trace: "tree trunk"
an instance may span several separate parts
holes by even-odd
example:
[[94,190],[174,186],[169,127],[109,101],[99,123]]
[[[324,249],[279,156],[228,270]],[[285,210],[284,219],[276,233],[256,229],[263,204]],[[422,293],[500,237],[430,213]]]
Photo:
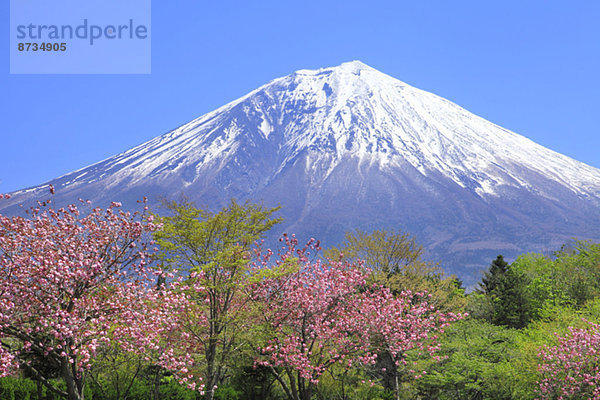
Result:
[[205,391],[205,400],[213,400],[214,398],[214,385],[211,385],[211,388]]
[[43,388],[42,383],[38,380],[36,380],[37,390],[37,399],[39,400],[43,400]]
[[215,380],[215,370],[216,346],[217,344],[215,338],[209,338],[209,343],[206,356],[207,365],[206,382],[205,400],[214,400],[214,387],[216,383]]
[[156,367],[156,371],[154,379],[153,388],[153,399],[156,400],[160,400],[160,386],[162,371],[160,367]]
[[294,375],[294,371],[288,368],[287,370],[287,374],[290,380],[290,385],[293,399],[296,400],[300,400],[298,389],[300,385],[298,383],[298,386]]
[[67,388],[68,400],[84,400],[83,385],[83,377],[77,377],[72,364],[65,360],[62,363],[63,375]]
[[287,385],[285,381],[273,366],[269,366],[271,372],[279,383],[287,395],[289,400],[298,400],[295,384],[293,380],[293,376],[287,371],[288,376],[290,379],[290,386]]
[[304,393],[303,399],[301,400],[311,400],[312,396],[312,393],[314,385],[310,382],[308,382],[303,391]]

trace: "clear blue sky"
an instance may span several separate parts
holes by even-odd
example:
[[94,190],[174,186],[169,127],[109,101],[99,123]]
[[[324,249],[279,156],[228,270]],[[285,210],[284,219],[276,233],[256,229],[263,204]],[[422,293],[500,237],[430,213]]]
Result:
[[[152,6],[152,73],[148,75],[9,75],[8,38],[0,42],[1,65],[0,78],[2,127],[0,132],[0,193],[35,185],[101,160],[161,134],[237,98],[272,79],[299,69],[325,67],[356,59],[414,86],[436,93],[497,124],[524,135],[545,146],[600,168],[600,134],[597,121],[600,109],[600,1],[416,1],[251,1],[154,0]],[[8,36],[9,1],[1,2],[2,32]]]

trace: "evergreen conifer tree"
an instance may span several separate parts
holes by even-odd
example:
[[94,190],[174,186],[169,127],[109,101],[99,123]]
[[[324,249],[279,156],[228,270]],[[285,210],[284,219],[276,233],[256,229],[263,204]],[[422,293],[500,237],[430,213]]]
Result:
[[526,290],[527,283],[525,276],[511,269],[509,264],[504,260],[502,255],[498,255],[496,259],[492,262],[487,272],[485,272],[481,282],[479,291],[485,295],[490,301],[492,307],[492,311],[488,318],[490,322],[496,325],[519,329],[525,327],[529,322],[531,318],[530,302]]
[[496,259],[492,262],[487,272],[485,272],[480,285],[480,292],[484,293],[489,295],[496,289],[503,284],[503,282],[505,275],[508,270],[509,265],[504,259],[502,255],[498,255]]

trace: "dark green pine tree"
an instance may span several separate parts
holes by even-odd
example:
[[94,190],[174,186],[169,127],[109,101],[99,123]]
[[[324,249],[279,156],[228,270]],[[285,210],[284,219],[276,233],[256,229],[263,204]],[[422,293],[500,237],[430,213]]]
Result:
[[479,291],[485,294],[491,294],[494,290],[500,286],[505,278],[505,275],[508,270],[509,265],[504,259],[502,255],[498,255],[496,259],[492,262],[487,272],[485,272],[481,282]]
[[531,308],[530,297],[527,292],[527,282],[524,276],[516,272],[509,267],[503,282],[503,286],[495,291],[497,296],[495,300],[497,304],[494,323],[512,328],[520,329],[526,327],[531,319]]
[[489,318],[490,322],[496,325],[505,326],[518,329],[525,327],[531,319],[530,300],[526,289],[527,285],[527,281],[525,277],[511,269],[509,264],[504,260],[501,254],[492,263],[489,269],[484,275],[480,284],[480,291],[488,297],[492,306],[493,311]]

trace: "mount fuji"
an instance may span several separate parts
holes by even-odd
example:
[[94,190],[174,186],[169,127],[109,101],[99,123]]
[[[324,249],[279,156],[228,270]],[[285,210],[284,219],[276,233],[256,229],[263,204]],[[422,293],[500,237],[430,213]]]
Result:
[[481,118],[443,98],[407,85],[356,60],[334,67],[315,70],[302,70],[275,80],[218,109],[143,144],[95,164],[60,177],[41,186],[14,192],[11,200],[0,203],[4,213],[16,213],[18,206],[46,196],[48,183],[56,187],[56,203],[86,198],[100,205],[112,200],[131,205],[145,195],[155,204],[160,196],[178,200],[182,193],[199,205],[217,209],[231,199],[262,201],[269,206],[281,204],[284,222],[272,235],[290,231],[300,238],[317,237],[326,245],[338,244],[346,230],[398,229],[412,233],[426,248],[429,259],[439,260],[446,271],[458,274],[467,284],[474,284],[478,273],[499,253],[509,258],[526,251],[551,251],[573,238],[600,240],[600,170],[555,152]]

